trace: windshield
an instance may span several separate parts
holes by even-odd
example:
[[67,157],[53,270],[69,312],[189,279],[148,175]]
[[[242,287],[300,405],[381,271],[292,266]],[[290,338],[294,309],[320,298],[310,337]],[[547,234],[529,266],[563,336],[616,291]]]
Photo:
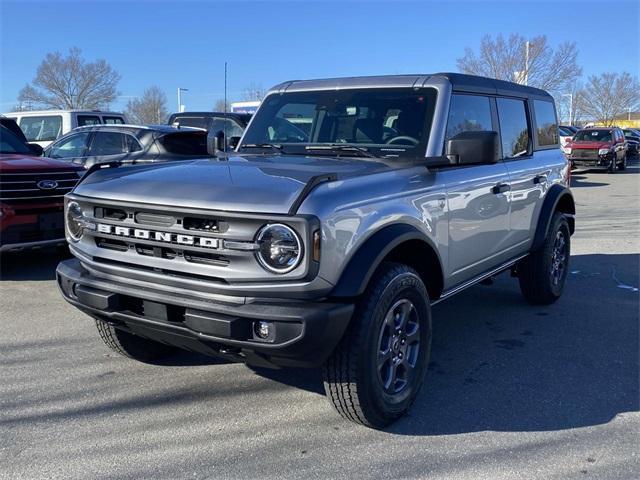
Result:
[[0,153],[7,154],[27,154],[32,155],[33,153],[28,146],[23,143],[15,134],[6,128],[0,125]]
[[610,142],[612,138],[611,135],[611,131],[609,130],[587,129],[589,130],[583,130],[577,133],[574,138],[575,141],[585,141],[606,142]]
[[245,135],[240,151],[277,144],[283,153],[325,155],[355,155],[365,151],[380,157],[413,157],[424,156],[436,95],[435,89],[416,90],[405,88],[401,89],[374,89],[297,92],[269,95],[263,102]]

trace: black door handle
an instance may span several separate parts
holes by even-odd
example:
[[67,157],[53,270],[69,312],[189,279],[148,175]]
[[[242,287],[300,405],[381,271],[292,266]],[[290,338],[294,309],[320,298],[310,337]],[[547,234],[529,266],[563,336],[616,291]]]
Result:
[[539,184],[546,183],[547,179],[547,175],[541,174],[542,175],[538,175],[533,178],[533,183],[535,184]]
[[510,184],[500,183],[498,184],[491,189],[492,193],[497,194],[508,192],[510,189]]

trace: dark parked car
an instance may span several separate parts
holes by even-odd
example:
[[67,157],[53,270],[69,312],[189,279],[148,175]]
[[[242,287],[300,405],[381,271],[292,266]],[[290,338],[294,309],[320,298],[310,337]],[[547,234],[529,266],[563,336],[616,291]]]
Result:
[[569,156],[573,167],[578,169],[591,170],[601,169],[613,173],[617,170],[623,170],[626,168],[627,148],[627,143],[621,129],[616,127],[591,127],[579,131],[574,137],[569,146],[565,151]]
[[640,155],[640,131],[636,129],[623,129],[628,148],[627,149],[627,154],[630,156],[634,156],[636,157]]
[[3,119],[0,123],[0,251],[19,250],[66,243],[64,236],[63,196],[73,189],[84,170],[80,167],[63,162],[35,156],[33,148],[26,142],[23,135],[17,135],[7,122],[14,122],[9,119]]
[[207,155],[206,139],[208,134],[205,130],[192,128],[177,128],[166,125],[146,126],[122,125],[94,125],[75,129],[57,140],[44,150],[46,156],[82,165],[87,169],[97,163],[113,162],[132,163],[154,162],[200,158]]

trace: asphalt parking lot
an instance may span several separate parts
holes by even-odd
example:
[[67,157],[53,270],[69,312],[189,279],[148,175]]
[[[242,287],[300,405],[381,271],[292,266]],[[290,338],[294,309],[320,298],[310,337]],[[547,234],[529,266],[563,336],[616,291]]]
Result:
[[428,380],[410,414],[385,431],[373,431],[341,420],[324,398],[318,370],[259,371],[184,352],[156,366],[137,363],[114,355],[102,344],[91,320],[61,299],[54,282],[54,268],[60,258],[53,252],[10,254],[1,259],[0,309],[0,479],[55,478],[395,478],[498,479],[640,478],[639,348],[640,168],[635,161],[626,172],[574,175],[573,190],[578,204],[577,231],[572,240],[572,257],[566,293],[553,307],[532,307],[523,302],[516,281],[503,274],[492,286],[478,286],[434,307],[434,340]]

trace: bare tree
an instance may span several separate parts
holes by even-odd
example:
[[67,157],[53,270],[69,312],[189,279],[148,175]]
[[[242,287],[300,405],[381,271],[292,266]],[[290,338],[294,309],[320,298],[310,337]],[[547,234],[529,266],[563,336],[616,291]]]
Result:
[[31,103],[45,108],[60,109],[94,109],[108,106],[117,96],[117,85],[121,77],[105,60],[99,59],[93,62],[87,62],[82,58],[80,49],[72,46],[67,56],[63,56],[60,52],[48,53],[37,69],[36,75],[31,84],[27,84],[19,93],[18,100],[22,103]]
[[253,82],[252,82],[244,88],[242,92],[242,99],[248,101],[257,100],[261,101],[266,94],[266,90],[261,86],[263,85]]
[[464,56],[456,60],[458,69],[464,73],[484,76],[509,81],[515,81],[553,92],[565,92],[580,77],[582,70],[577,64],[578,51],[575,43],[569,42],[562,43],[555,50],[548,44],[546,36],[538,36],[528,39],[520,35],[513,34],[506,40],[501,34],[494,38],[488,35],[483,37],[477,54],[472,48],[466,48]]
[[230,110],[230,102],[226,102],[226,104],[224,99],[221,99],[217,100],[213,107],[213,111],[218,112],[229,112]]
[[128,101],[125,111],[128,121],[138,124],[160,124],[165,122],[168,116],[167,105],[167,98],[164,92],[158,86],[153,86],[146,89],[141,97],[133,99]]
[[604,73],[598,76],[590,76],[581,93],[584,113],[597,122],[607,125],[613,125],[617,117],[631,109],[637,109],[640,103],[640,84],[637,78],[626,72],[620,73]]

